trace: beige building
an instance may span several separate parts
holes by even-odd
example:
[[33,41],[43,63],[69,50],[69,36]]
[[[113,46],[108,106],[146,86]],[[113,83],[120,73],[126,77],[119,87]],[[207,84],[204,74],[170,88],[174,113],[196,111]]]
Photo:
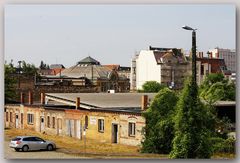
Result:
[[[90,139],[105,143],[113,143],[131,145],[135,146],[140,145],[143,138],[143,134],[142,130],[146,123],[145,118],[141,115],[147,108],[151,100],[154,98],[155,94],[151,93],[146,94],[140,93],[113,93],[115,94],[107,93],[49,93],[41,96],[41,104],[33,104],[30,97],[28,103],[9,105],[5,105],[5,120],[4,122],[5,128],[10,128],[29,129],[44,133],[55,135],[61,135],[73,137],[81,140],[86,135],[86,139]],[[22,96],[22,103],[24,98]]]

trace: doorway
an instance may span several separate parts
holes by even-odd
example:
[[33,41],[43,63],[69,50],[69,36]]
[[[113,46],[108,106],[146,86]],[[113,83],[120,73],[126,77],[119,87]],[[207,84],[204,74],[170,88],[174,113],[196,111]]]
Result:
[[44,131],[44,117],[41,117],[40,120],[40,132]]
[[118,124],[112,124],[112,143],[118,143]]
[[16,128],[18,128],[19,119],[18,118],[18,114],[16,114],[16,118],[14,119],[16,119],[15,124],[16,122]]

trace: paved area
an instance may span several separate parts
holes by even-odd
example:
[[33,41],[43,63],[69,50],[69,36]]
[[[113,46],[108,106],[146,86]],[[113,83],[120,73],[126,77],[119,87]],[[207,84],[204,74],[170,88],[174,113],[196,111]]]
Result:
[[21,152],[17,152],[12,148],[9,147],[9,141],[5,141],[4,144],[4,158],[7,159],[86,159],[86,157],[84,157],[77,155],[67,154],[59,152],[57,151],[59,150],[53,151],[37,151]]

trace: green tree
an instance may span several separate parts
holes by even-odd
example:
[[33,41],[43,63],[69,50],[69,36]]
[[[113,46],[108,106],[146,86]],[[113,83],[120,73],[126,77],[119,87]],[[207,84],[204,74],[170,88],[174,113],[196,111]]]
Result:
[[35,75],[33,74],[37,73],[37,69],[34,64],[30,64],[25,62],[26,61],[22,61],[22,73],[30,75]]
[[165,88],[160,90],[158,94],[155,97],[150,106],[150,107],[143,115],[146,119],[145,135],[145,139],[142,143],[142,147],[141,151],[143,152],[152,153],[169,153],[171,150],[172,144],[172,140],[174,136],[174,127],[173,116],[175,112],[175,110],[174,109],[178,99],[174,92],[167,88]]
[[213,103],[219,100],[228,101],[234,101],[236,92],[235,84],[226,79],[222,74],[209,74],[201,85],[200,88],[200,97],[209,102],[209,103]]
[[143,92],[158,92],[162,89],[166,87],[166,86],[159,83],[155,81],[147,81],[143,84],[142,88],[143,86]]
[[175,136],[173,140],[173,148],[170,154],[170,158],[209,158],[212,154],[212,150],[210,142],[210,138],[213,130],[214,131],[212,123],[214,119],[208,107],[203,104],[198,97],[198,88],[195,82],[186,82],[182,93],[176,107],[175,126],[174,125],[175,132]]
[[4,87],[5,91],[4,89],[5,102],[9,102],[13,100],[16,96],[16,93],[14,85],[16,84],[16,80],[14,79],[12,75],[15,73],[16,73],[16,69],[14,68],[12,63],[8,64],[4,64]]

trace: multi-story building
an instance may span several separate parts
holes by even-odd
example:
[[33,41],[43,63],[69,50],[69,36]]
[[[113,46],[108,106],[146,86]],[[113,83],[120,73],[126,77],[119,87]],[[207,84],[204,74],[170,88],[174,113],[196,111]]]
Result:
[[164,84],[172,88],[179,89],[183,87],[183,84],[185,77],[191,75],[191,63],[187,61],[187,60],[183,53],[182,49],[170,48],[158,48],[152,47],[150,46],[149,50],[141,50],[139,54],[135,56],[136,57],[132,59],[131,76],[131,86],[132,90],[141,89],[142,89],[142,85],[147,81],[156,81],[162,84]]
[[209,53],[210,57],[215,58],[224,59],[226,65],[228,70],[233,71],[231,72],[236,72],[236,51],[234,50],[226,49],[218,48],[217,46],[217,48],[210,50],[209,49],[210,55]]

